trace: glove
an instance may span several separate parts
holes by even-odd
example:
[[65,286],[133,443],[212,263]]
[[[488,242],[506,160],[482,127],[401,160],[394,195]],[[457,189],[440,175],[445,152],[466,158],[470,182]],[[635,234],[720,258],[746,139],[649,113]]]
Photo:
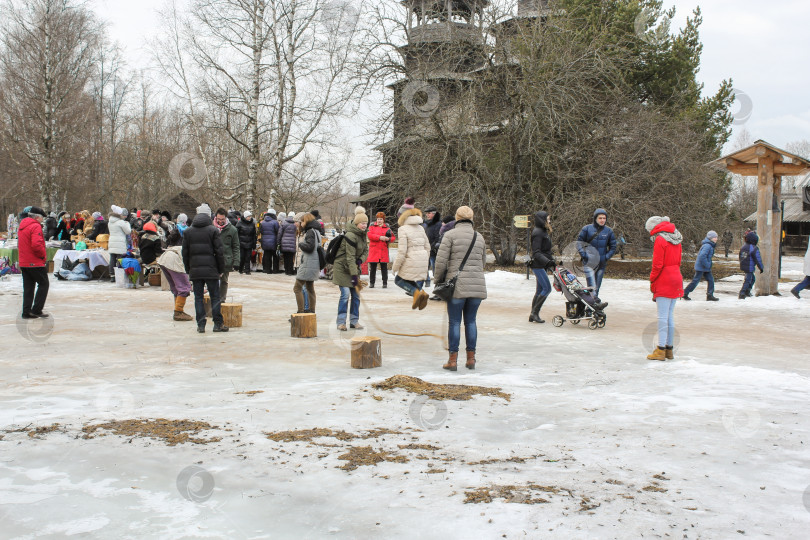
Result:
[[764,273],[763,272],[763,270],[761,267],[759,270],[760,274]]
[[356,261],[355,261],[357,266],[360,267],[362,264],[362,260],[360,259],[356,259]]
[[552,259],[550,259],[545,268],[547,270],[552,270],[556,269],[557,265],[557,263]]
[[359,282],[359,276],[353,275],[355,276],[351,276],[351,282],[353,287],[357,287],[357,286]]

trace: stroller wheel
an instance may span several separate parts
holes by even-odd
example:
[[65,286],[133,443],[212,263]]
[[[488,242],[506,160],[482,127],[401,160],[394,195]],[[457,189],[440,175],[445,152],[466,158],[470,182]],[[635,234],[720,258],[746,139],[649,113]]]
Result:
[[580,323],[580,319],[575,319],[570,321],[572,324],[576,325]]
[[564,318],[558,315],[553,317],[552,322],[553,326],[557,327],[561,327],[565,321],[564,322]]
[[589,321],[588,326],[589,329],[594,330],[598,328],[598,324],[597,321],[592,319],[592,320]]
[[606,322],[605,318],[603,318],[599,320],[597,324],[598,328],[604,328],[606,324]]

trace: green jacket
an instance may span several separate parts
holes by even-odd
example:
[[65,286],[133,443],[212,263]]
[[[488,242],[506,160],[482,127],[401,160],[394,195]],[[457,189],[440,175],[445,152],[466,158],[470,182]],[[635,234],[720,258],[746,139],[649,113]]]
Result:
[[231,271],[235,266],[239,266],[240,262],[240,244],[237,229],[230,223],[228,223],[221,231],[221,239],[224,247],[225,269],[226,272]]
[[[350,221],[347,227],[346,237],[339,247],[333,268],[333,283],[338,286],[343,287],[352,287],[351,276],[360,276],[360,269],[356,260],[364,261],[368,254],[367,237],[365,232],[360,230],[354,223]],[[348,238],[354,245],[353,247],[347,240]]]

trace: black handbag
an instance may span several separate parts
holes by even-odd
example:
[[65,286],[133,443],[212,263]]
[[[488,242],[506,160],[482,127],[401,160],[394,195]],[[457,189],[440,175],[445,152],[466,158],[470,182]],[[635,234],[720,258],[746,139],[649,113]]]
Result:
[[453,297],[458,277],[463,269],[476,242],[477,238],[477,232],[474,231],[473,239],[454,277],[436,285],[433,290],[433,294],[445,301],[450,301]]

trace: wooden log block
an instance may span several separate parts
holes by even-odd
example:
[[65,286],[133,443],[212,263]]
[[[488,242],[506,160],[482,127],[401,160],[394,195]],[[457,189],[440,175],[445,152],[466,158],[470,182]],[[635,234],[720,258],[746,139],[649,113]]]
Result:
[[225,326],[232,328],[242,326],[242,304],[236,303],[221,303],[221,313],[223,317]]
[[296,313],[291,315],[291,337],[300,338],[310,338],[317,337],[317,328],[316,313]]
[[211,301],[209,295],[206,294],[204,297],[204,308],[206,316],[206,317],[211,318],[212,316],[212,312]]
[[51,260],[47,262],[47,273],[54,273],[54,262],[55,261]]
[[381,339],[376,337],[368,336],[369,337],[355,338],[351,339],[351,367],[361,369],[379,367],[382,365],[381,350]]

